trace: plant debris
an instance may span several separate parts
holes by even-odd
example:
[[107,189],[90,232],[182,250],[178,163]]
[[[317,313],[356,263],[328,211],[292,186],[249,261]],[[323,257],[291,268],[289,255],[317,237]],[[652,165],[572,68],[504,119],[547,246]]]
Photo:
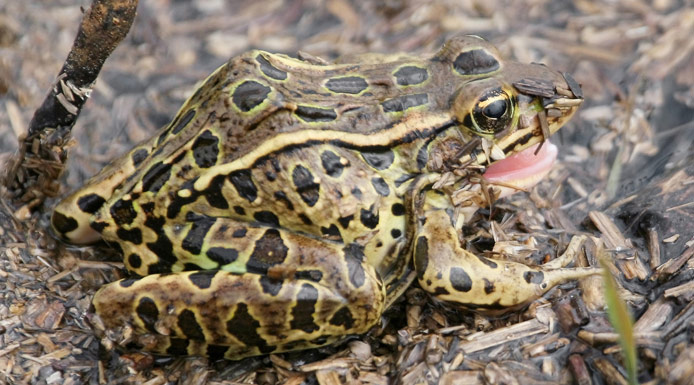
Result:
[[[514,250],[513,256],[534,263],[546,262],[565,252],[573,237],[585,237],[584,246],[569,250],[580,265],[595,266],[600,244],[613,261],[611,269],[632,312],[641,383],[691,383],[694,352],[689,324],[694,321],[694,219],[694,42],[694,5],[674,0],[554,2],[550,0],[518,1],[365,1],[239,0],[231,2],[202,0],[185,2],[141,1],[130,33],[109,58],[69,139],[60,132],[27,142],[27,149],[37,155],[44,147],[50,156],[28,158],[29,168],[44,174],[19,195],[15,185],[34,177],[22,173],[0,186],[0,383],[79,384],[83,383],[320,384],[355,383],[385,384],[440,383],[625,383],[616,336],[607,320],[599,277],[554,288],[545,297],[505,317],[488,317],[435,301],[414,284],[370,333],[331,347],[231,362],[192,357],[156,357],[140,352],[122,353],[94,335],[99,324],[87,316],[92,294],[105,283],[125,276],[119,256],[106,246],[71,248],[55,240],[47,227],[53,198],[75,188],[109,161],[166,124],[199,81],[232,56],[255,47],[322,60],[368,52],[432,53],[446,37],[458,32],[478,34],[495,44],[506,57],[525,62],[541,62],[571,74],[581,84],[586,101],[575,119],[552,140],[560,145],[559,161],[548,178],[532,190],[495,202],[491,209],[479,210],[461,233],[468,248],[478,254]],[[0,161],[4,175],[18,167],[15,156],[32,116],[48,89],[59,91],[67,112],[88,86],[55,78],[79,28],[84,2],[27,0],[0,2]],[[69,151],[66,176],[56,179],[63,169],[64,151]],[[16,206],[8,196],[20,197]]]

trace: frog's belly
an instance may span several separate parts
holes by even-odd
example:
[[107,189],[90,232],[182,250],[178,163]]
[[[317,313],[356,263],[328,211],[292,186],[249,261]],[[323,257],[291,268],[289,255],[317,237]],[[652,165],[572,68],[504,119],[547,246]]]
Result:
[[[205,256],[205,251],[210,243],[223,241],[237,249],[252,249],[252,245],[243,245],[249,240],[229,229],[237,224],[249,227],[275,227],[346,245],[354,243],[364,247],[364,254],[373,266],[389,263],[398,256],[406,237],[406,215],[402,197],[397,194],[395,184],[363,161],[359,153],[326,145],[321,145],[276,154],[258,162],[253,168],[215,177],[207,188],[200,190],[191,190],[196,177],[177,178],[178,183],[169,183],[156,193],[133,193],[114,198],[94,217],[94,223],[115,223],[103,229],[102,236],[106,241],[120,242],[129,269],[143,275],[159,272],[199,269],[217,269],[219,265]],[[181,176],[186,165],[175,165],[171,173]],[[129,255],[136,255],[135,263],[130,262]]]

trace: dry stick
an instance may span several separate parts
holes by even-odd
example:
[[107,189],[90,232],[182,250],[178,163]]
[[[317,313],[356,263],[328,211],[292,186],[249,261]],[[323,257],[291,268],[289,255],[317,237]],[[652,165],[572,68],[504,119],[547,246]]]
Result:
[[52,88],[32,118],[25,138],[20,138],[19,153],[11,162],[11,168],[2,184],[9,187],[11,195],[17,204],[24,203],[25,212],[40,205],[63,169],[67,154],[63,146],[67,143],[72,128],[84,104],[89,97],[93,85],[106,59],[127,34],[133,22],[139,0],[94,0],[90,8],[85,13],[72,48]]

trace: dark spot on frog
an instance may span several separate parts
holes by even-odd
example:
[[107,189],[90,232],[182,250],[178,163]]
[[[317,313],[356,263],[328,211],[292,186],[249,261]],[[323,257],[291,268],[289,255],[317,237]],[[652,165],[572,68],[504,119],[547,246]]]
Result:
[[134,228],[129,230],[122,228],[117,228],[116,234],[120,240],[131,242],[136,245],[141,244],[143,240],[142,237],[142,231],[138,228]]
[[448,295],[451,293],[444,287],[436,287],[433,293],[435,295]]
[[390,193],[390,189],[386,181],[381,177],[375,177],[371,179],[372,184],[377,193],[382,196],[388,196]]
[[287,256],[288,248],[284,243],[279,231],[275,229],[268,229],[256,242],[253,251],[247,263],[247,270],[251,273],[261,274],[265,275],[270,267],[284,262]]
[[154,156],[161,152],[159,151],[164,149],[162,145],[161,147],[161,145],[169,134],[171,128],[170,126],[163,131],[162,131],[157,140],[156,146],[158,146],[160,150],[154,152]]
[[428,239],[424,236],[419,236],[416,241],[414,255],[414,259],[415,267],[418,279],[421,281],[428,266],[429,257],[428,248]]
[[210,288],[212,280],[219,271],[215,271],[204,270],[202,271],[197,271],[188,275],[188,277],[191,282],[195,286],[200,289],[206,289]]
[[137,217],[137,213],[134,208],[131,200],[118,199],[110,208],[110,212],[111,216],[116,224],[120,226],[126,224],[131,224],[136,217]]
[[205,336],[201,327],[197,321],[195,315],[195,313],[188,309],[184,309],[178,316],[178,325],[181,330],[186,337],[186,338],[194,340],[203,341],[205,340]]
[[[189,178],[187,177],[193,173],[190,172],[194,169],[193,168],[190,164],[183,164],[175,175],[178,178],[184,180]],[[133,200],[135,200],[134,197]]]
[[408,174],[403,174],[403,175],[397,178],[394,183],[395,183],[396,187],[399,187],[404,183],[414,178],[415,176],[416,175]]
[[63,235],[74,230],[78,228],[78,222],[74,218],[67,216],[57,210],[53,212],[51,219],[52,225],[57,231]]
[[424,68],[413,66],[404,66],[400,68],[393,74],[396,78],[396,83],[401,86],[416,85],[422,83],[428,79],[428,73],[426,68]]
[[148,215],[145,220],[144,225],[156,231],[157,232],[161,232],[162,228],[166,222],[166,219],[160,216]]
[[192,145],[193,155],[195,161],[198,166],[202,168],[207,168],[216,164],[219,151],[219,139],[213,134],[209,130],[205,130],[196,138]]
[[314,177],[310,170],[301,165],[297,165],[292,172],[292,180],[298,192],[302,199],[309,207],[314,207],[320,196],[319,192],[320,188],[320,185],[314,181]]
[[238,252],[235,248],[216,247],[212,247],[207,250],[206,254],[208,258],[215,262],[219,264],[220,267],[236,261],[238,257]]
[[90,223],[90,227],[96,231],[100,233],[107,227],[108,227],[108,223],[99,221],[95,221]]
[[544,273],[540,271],[528,271],[523,274],[524,279],[527,283],[532,284],[539,284],[543,282],[544,278]]
[[331,151],[327,150],[321,153],[321,162],[324,169],[329,176],[334,178],[338,178],[342,173],[345,166],[341,162],[339,156]]
[[226,353],[229,348],[228,346],[217,345],[213,345],[211,344],[207,346],[206,350],[206,354],[212,362],[222,360],[224,357]]
[[170,344],[166,351],[167,354],[177,356],[188,355],[188,350],[189,340],[180,338],[170,338],[169,340]]
[[[163,232],[161,226],[154,228],[157,234],[157,238],[155,242],[150,242],[146,244],[149,249],[157,255],[158,261],[154,264],[148,266],[148,274],[165,273],[170,272],[173,265],[178,259],[173,253],[173,246],[171,242]],[[150,218],[145,222],[146,226]]]
[[331,224],[330,227],[321,227],[321,232],[323,236],[328,238],[332,240],[341,241],[342,237],[340,232],[338,228],[335,224]]
[[248,112],[263,103],[271,91],[271,88],[252,80],[247,80],[240,84],[234,91],[232,97],[233,102],[242,112]]
[[325,87],[331,91],[336,93],[355,94],[359,94],[368,87],[368,85],[365,79],[361,77],[355,76],[348,76],[346,77],[331,78],[326,82]]
[[186,263],[185,263],[183,267],[183,271],[198,271],[203,270],[200,266],[194,263],[188,262]]
[[293,211],[294,207],[293,203],[289,200],[285,192],[283,191],[276,191],[274,194],[275,199],[284,203],[288,210]]
[[351,193],[355,198],[360,199],[362,198],[362,192],[358,187],[354,187],[351,191]]
[[234,238],[241,238],[245,237],[247,233],[247,229],[245,228],[240,228],[233,231],[232,236]]
[[302,120],[306,122],[327,122],[336,120],[337,116],[336,112],[332,109],[298,105],[294,113]]
[[362,156],[366,163],[372,167],[378,170],[384,170],[390,167],[394,160],[394,153],[389,149],[385,149],[387,150],[376,152],[363,152]]
[[146,149],[139,149],[131,153],[131,159],[133,163],[134,168],[135,167],[139,166],[140,163],[145,160],[149,153]]
[[494,283],[490,281],[486,278],[483,278],[484,284],[484,289],[486,294],[490,294],[494,292],[495,291],[495,287]]
[[341,225],[343,229],[347,229],[349,225],[350,222],[354,219],[354,215],[348,215],[350,216],[346,216],[338,218],[338,221],[340,225]]
[[241,197],[246,199],[250,202],[254,202],[257,197],[257,188],[253,182],[250,170],[238,170],[229,174],[229,179],[234,186],[238,193]]
[[[229,206],[222,192],[222,189],[224,185],[225,177],[222,175],[217,175],[211,180],[209,185],[202,193],[210,205],[213,207],[221,209],[228,209]],[[196,199],[192,198],[197,194],[193,194],[190,198],[193,202]]]
[[142,297],[139,302],[136,308],[136,313],[141,320],[144,324],[147,330],[156,333],[155,324],[158,318],[159,311],[154,300],[148,297]]
[[473,49],[475,50],[466,51],[459,54],[453,62],[453,67],[455,71],[462,75],[477,75],[489,73],[498,70],[500,66],[499,62],[490,53],[483,49]]
[[301,213],[300,212],[299,217],[305,225],[313,225],[313,223],[311,219],[303,213]]
[[196,109],[190,109],[186,111],[186,112],[175,125],[173,129],[171,131],[172,134],[177,134],[191,122],[194,117],[196,113]]
[[262,54],[258,54],[256,57],[257,62],[259,63],[261,72],[267,76],[274,79],[279,80],[285,80],[287,77],[287,73],[277,68],[270,63]]
[[354,319],[352,314],[348,307],[341,307],[333,316],[329,321],[330,324],[337,326],[342,326],[346,331],[352,328],[354,324]]
[[78,207],[81,211],[86,213],[93,214],[97,212],[103,205],[106,201],[104,198],[94,193],[93,193],[80,197],[77,202]]
[[280,163],[278,159],[274,157],[273,157],[271,158],[270,159],[270,163],[276,173],[277,171],[278,173],[282,171]]
[[273,213],[270,211],[263,210],[255,213],[253,214],[255,220],[261,223],[275,226],[279,227],[279,220],[277,216]]
[[315,282],[319,282],[322,280],[323,274],[320,270],[300,270],[295,273],[295,279],[302,279],[309,280]]
[[378,212],[373,213],[374,205],[372,205],[369,210],[361,209],[360,220],[362,224],[366,227],[371,229],[375,229],[378,225],[379,221],[379,216]]
[[459,267],[451,267],[449,274],[449,278],[451,282],[452,287],[456,290],[462,292],[467,292],[471,290],[472,286],[472,281],[470,277],[464,269]]
[[289,326],[293,329],[301,330],[307,333],[311,333],[321,328],[314,322],[313,316],[315,312],[315,307],[318,300],[319,293],[317,289],[310,284],[304,283],[297,294],[295,306],[292,308],[291,313],[292,319]]
[[267,180],[271,182],[275,181],[277,177],[277,175],[272,171],[266,171],[265,174]]
[[154,166],[150,167],[143,177],[142,180],[142,190],[146,192],[158,192],[165,183],[169,180],[171,172],[171,165],[158,162]]
[[399,216],[405,215],[405,206],[401,203],[395,203],[391,208],[392,215]]
[[210,229],[216,221],[216,218],[204,215],[196,214],[192,212],[188,212],[186,216],[186,222],[193,224],[182,242],[182,248],[192,254],[197,255],[200,253],[206,236]]
[[246,214],[245,209],[241,206],[234,206],[233,208],[236,214],[240,215],[241,216],[245,216]]
[[402,231],[398,229],[392,229],[391,231],[391,235],[393,239],[396,239],[401,237],[402,235]]
[[[187,181],[181,186],[180,191],[186,190],[191,192],[190,196],[184,197],[180,196],[178,193],[174,194],[172,199],[170,203],[166,209],[167,213],[167,218],[172,219],[176,217],[180,212],[181,208],[185,205],[195,201],[198,198],[199,194],[198,192],[194,190],[193,186],[197,178]],[[153,214],[154,208],[154,203],[150,202],[145,204],[151,206],[150,210],[146,211],[146,215],[149,216]],[[144,207],[144,203],[142,207]]]
[[128,265],[133,268],[136,269],[140,267],[141,267],[142,262],[141,258],[138,254],[132,253],[127,257]]
[[282,280],[275,279],[265,276],[261,276],[259,280],[262,289],[264,293],[274,296],[278,294],[282,287]]
[[384,112],[401,112],[413,107],[419,106],[428,103],[428,94],[424,93],[419,94],[415,94],[405,95],[393,98],[385,101],[381,103]]
[[365,282],[366,275],[362,265],[365,257],[363,251],[364,247],[355,243],[350,243],[343,249],[345,261],[347,265],[349,277],[350,281],[355,288],[361,287]]
[[248,306],[244,303],[238,303],[233,317],[227,321],[226,327],[227,332],[243,343],[247,347],[257,347],[261,353],[266,354],[275,350],[274,346],[269,346],[265,340],[256,332],[261,325],[248,311]]

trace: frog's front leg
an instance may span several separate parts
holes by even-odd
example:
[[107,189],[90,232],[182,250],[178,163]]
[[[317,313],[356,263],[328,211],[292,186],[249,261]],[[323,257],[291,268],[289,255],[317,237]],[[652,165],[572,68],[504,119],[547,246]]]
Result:
[[[345,245],[321,240],[274,228],[248,228],[245,236],[257,239],[252,250],[241,250],[226,260],[234,262],[219,268],[235,271],[195,271],[149,275],[139,279],[128,279],[108,284],[97,292],[93,301],[95,310],[108,329],[129,325],[138,332],[134,340],[146,350],[167,354],[198,355],[236,359],[256,355],[318,347],[337,341],[348,335],[364,333],[380,320],[385,298],[384,287],[374,268],[367,263],[360,246],[353,244]],[[234,221],[218,218],[232,232],[237,225]],[[273,263],[279,261],[280,253],[283,263]]]
[[521,263],[503,260],[498,260],[477,256],[462,248],[451,216],[452,210],[428,206],[423,213],[419,222],[414,248],[414,259],[417,276],[421,286],[438,298],[463,305],[470,308],[482,310],[497,310],[516,307],[527,303],[537,298],[556,285],[569,281],[598,273],[600,269],[590,268],[564,268],[548,269],[541,266],[530,267]]

